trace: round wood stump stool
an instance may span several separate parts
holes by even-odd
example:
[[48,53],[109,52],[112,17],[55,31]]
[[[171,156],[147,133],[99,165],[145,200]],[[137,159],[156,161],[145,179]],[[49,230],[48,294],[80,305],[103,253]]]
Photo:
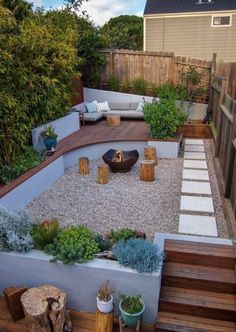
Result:
[[28,290],[21,296],[21,300],[24,312],[26,317],[29,322],[29,331],[34,332],[63,332],[63,330],[70,331],[72,330],[72,326],[66,308],[66,293],[59,289],[53,286],[47,285],[36,287]]
[[98,174],[97,183],[100,184],[107,184],[108,182],[109,169],[108,165],[104,164],[98,166]]
[[152,160],[143,160],[140,165],[140,180],[142,181],[146,181],[151,182],[155,180],[155,162]]
[[106,124],[109,126],[119,126],[120,124],[120,116],[118,115],[110,115],[109,117],[109,114],[106,118]]
[[113,327],[114,309],[112,312],[108,313],[104,313],[100,312],[97,308],[96,313],[95,328],[95,332],[111,332],[113,331]]
[[144,159],[147,160],[153,160],[155,162],[155,166],[159,165],[158,164],[156,149],[157,148],[150,146],[148,146],[144,148]]
[[79,157],[79,174],[82,175],[88,175],[89,173],[89,159],[85,157],[81,157],[80,159]]

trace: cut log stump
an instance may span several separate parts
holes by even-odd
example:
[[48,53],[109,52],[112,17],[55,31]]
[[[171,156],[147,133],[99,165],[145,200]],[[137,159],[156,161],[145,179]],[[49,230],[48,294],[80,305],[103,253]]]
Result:
[[113,115],[115,116],[109,115],[111,116],[107,116],[106,121],[107,125],[110,126],[119,126],[120,124],[120,116],[118,115]]
[[97,183],[100,184],[107,184],[108,182],[109,169],[108,165],[104,164],[105,165],[99,165],[98,168],[98,174]]
[[81,157],[80,159],[79,157],[79,174],[84,175],[88,175],[89,173],[89,159],[85,157]]
[[150,182],[155,180],[155,162],[152,160],[144,160],[141,162],[140,169],[140,180],[142,181],[146,181]]
[[7,307],[12,318],[12,319],[14,322],[25,317],[21,302],[21,295],[28,289],[25,287],[8,287],[10,288],[5,288],[4,291],[3,291]]
[[155,162],[155,166],[159,165],[158,164],[156,149],[156,148],[152,146],[148,146],[144,148],[144,159],[147,160],[153,160]]
[[95,332],[111,332],[113,331],[113,327],[114,309],[112,312],[108,313],[104,313],[100,312],[97,308],[96,313],[95,330]]
[[63,332],[63,330],[70,331],[71,322],[70,322],[66,308],[66,293],[59,289],[53,286],[47,285],[36,287],[28,290],[21,296],[21,300],[23,307],[25,315],[29,323],[29,331],[34,332]]

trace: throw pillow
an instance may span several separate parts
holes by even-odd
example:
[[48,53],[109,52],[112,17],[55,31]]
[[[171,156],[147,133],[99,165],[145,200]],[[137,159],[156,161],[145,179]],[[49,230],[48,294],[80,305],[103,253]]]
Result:
[[143,112],[145,103],[143,102],[139,102],[138,106],[136,110],[136,111],[141,112]]
[[85,105],[87,112],[92,113],[97,112],[97,103],[98,102],[94,101],[90,103],[86,103]]
[[110,108],[107,101],[101,103],[97,103],[96,105],[97,107],[97,111],[99,112],[103,112],[110,111]]

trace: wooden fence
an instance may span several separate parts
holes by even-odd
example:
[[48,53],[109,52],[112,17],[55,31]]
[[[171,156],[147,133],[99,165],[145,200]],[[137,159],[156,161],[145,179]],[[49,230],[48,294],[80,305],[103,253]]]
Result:
[[236,63],[219,63],[217,66],[217,71],[216,69],[217,75],[227,78],[228,83],[227,92],[233,99],[236,99]]
[[144,79],[148,84],[149,90],[152,84],[158,85],[169,82],[176,84],[180,83],[180,74],[182,70],[184,70],[191,65],[203,73],[203,76],[201,85],[208,90],[210,85],[212,66],[212,62],[210,61],[201,60],[183,57],[175,57],[173,53],[149,52],[122,50],[103,50],[102,53],[106,56],[107,63],[102,70],[100,77],[100,84],[102,88],[107,86],[108,79],[111,77],[115,77],[120,82],[121,86],[126,82],[131,82],[136,79]]
[[213,113],[213,121],[215,129],[215,137],[216,141],[215,148],[215,152],[216,162],[218,163],[220,172],[219,174],[222,193],[225,199],[225,205],[228,210],[227,214],[230,219],[231,229],[232,233],[236,236],[236,101],[227,94],[227,80],[221,77],[217,77],[214,82],[211,89],[211,98],[209,106]]

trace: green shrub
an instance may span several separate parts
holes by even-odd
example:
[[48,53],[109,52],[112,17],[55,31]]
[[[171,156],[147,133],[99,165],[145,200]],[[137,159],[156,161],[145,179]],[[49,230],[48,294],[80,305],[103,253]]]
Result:
[[147,86],[147,82],[143,79],[139,78],[134,80],[133,79],[133,84],[135,93],[139,94],[140,95],[144,95],[146,94]]
[[131,87],[129,86],[131,85],[129,81],[126,81],[122,83],[122,87],[121,88],[122,92],[130,92]]
[[122,302],[122,308],[126,313],[133,314],[139,313],[143,308],[143,304],[141,295],[132,296],[128,296],[123,294],[119,294],[119,297]]
[[125,229],[117,230],[111,230],[110,234],[108,234],[108,238],[112,244],[116,243],[121,240],[125,240],[125,241],[129,239],[130,238],[137,237],[136,234],[137,233],[133,230],[128,228],[123,228]]
[[153,97],[157,97],[159,92],[159,89],[157,84],[153,83],[152,82],[151,89],[151,93]]
[[105,251],[110,250],[110,249],[112,246],[112,245],[111,241],[105,238],[104,238],[99,234],[97,234],[96,239],[97,242],[99,246],[99,248],[101,252]]
[[110,77],[109,77],[107,81],[108,85],[108,88],[112,91],[119,91],[119,79],[113,76],[112,76]]
[[85,226],[71,226],[63,230],[59,234],[54,240],[52,244],[47,245],[45,248],[45,252],[53,256],[52,262],[59,260],[65,264],[82,263],[87,261],[93,259],[95,253],[99,252],[99,246],[96,240],[96,235],[90,230]]
[[46,246],[47,245],[52,243],[59,233],[59,224],[58,220],[54,220],[48,221],[47,220],[42,223],[37,225],[33,225],[31,232],[31,236],[32,236],[34,242],[34,246],[38,249],[43,250]]
[[44,155],[36,151],[31,147],[28,147],[22,155],[18,157],[15,156],[12,161],[12,164],[3,166],[0,172],[0,182],[4,183],[5,184],[9,183],[23,174],[29,170],[35,167],[41,163],[44,159]]

